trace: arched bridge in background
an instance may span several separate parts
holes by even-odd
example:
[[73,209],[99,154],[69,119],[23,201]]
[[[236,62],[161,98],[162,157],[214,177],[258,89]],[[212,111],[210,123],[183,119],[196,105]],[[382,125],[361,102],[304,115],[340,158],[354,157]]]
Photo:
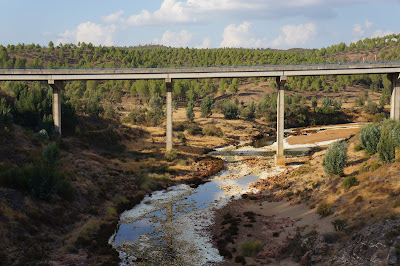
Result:
[[285,165],[285,161],[283,144],[284,132],[284,87],[287,77],[304,76],[347,75],[376,74],[387,74],[392,83],[392,89],[390,117],[396,120],[400,120],[400,63],[375,63],[371,64],[359,64],[297,65],[275,66],[233,67],[207,67],[185,68],[143,68],[121,69],[0,69],[0,81],[46,81],[53,88],[53,116],[56,132],[61,133],[61,94],[65,81],[78,80],[128,80],[151,79],[161,79],[165,80],[167,87],[166,97],[167,103],[166,150],[171,150],[173,145],[172,134],[172,84],[174,79],[231,78],[269,77],[276,78],[278,86],[277,103],[277,148],[275,160],[276,165]]

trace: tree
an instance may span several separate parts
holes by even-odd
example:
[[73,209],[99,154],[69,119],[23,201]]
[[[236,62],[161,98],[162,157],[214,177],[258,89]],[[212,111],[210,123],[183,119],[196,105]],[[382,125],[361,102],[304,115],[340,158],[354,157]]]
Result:
[[315,111],[315,107],[316,109],[318,105],[318,101],[316,97],[314,95],[311,99],[311,104],[314,109],[314,113]]
[[330,98],[326,97],[324,98],[322,103],[323,107],[328,107],[332,105],[332,100]]
[[13,116],[11,112],[11,108],[8,105],[5,98],[2,98],[0,102],[0,128],[5,127],[10,127],[13,123]]
[[146,115],[146,120],[150,122],[155,126],[159,124],[160,124],[161,120],[162,119],[164,115],[163,108],[163,102],[161,97],[157,94],[156,94],[149,99],[149,106],[151,109]]
[[222,109],[222,111],[226,119],[236,119],[238,115],[239,111],[238,106],[230,101],[229,100],[225,100]]
[[191,101],[189,101],[187,105],[186,114],[187,117],[190,122],[193,122],[195,116],[194,113],[194,103]]
[[256,107],[254,101],[252,101],[247,107],[246,109],[243,109],[243,113],[242,114],[245,118],[249,120],[253,120],[255,117],[255,113]]
[[204,97],[201,103],[200,109],[201,107],[201,113],[203,117],[207,117],[211,116],[212,112],[213,104],[213,100],[212,96],[208,95],[209,96]]
[[327,151],[323,161],[323,166],[327,174],[332,175],[343,175],[343,170],[346,165],[347,161],[347,144],[343,141],[337,141],[330,145],[330,146]]
[[369,124],[361,129],[360,134],[360,141],[363,148],[370,154],[375,154],[377,151],[377,146],[381,136],[381,131],[379,127],[375,124]]
[[386,164],[390,163],[394,160],[395,156],[395,146],[394,141],[392,137],[391,131],[389,127],[384,127],[382,130],[381,134],[380,139],[377,145],[377,152],[379,153],[379,157],[382,162]]

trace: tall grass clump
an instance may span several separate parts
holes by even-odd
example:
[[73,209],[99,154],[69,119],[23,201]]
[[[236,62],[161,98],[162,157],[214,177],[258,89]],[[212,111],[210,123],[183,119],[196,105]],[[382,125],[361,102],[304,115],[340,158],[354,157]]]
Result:
[[362,147],[371,155],[376,153],[377,151],[377,146],[381,136],[381,130],[379,126],[375,124],[369,124],[361,129],[360,134],[360,139]]
[[263,243],[260,241],[251,240],[246,242],[245,242],[240,245],[240,252],[242,256],[252,256],[256,254],[263,249]]
[[323,161],[323,166],[327,174],[332,175],[338,175],[342,176],[343,174],[343,170],[346,165],[347,161],[347,144],[343,141],[338,141],[331,144],[326,153],[325,157]]

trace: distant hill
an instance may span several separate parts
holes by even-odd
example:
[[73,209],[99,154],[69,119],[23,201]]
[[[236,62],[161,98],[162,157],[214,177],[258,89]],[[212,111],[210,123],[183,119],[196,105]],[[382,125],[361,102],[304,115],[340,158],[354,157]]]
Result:
[[378,61],[400,60],[400,40],[399,35],[393,34],[379,38],[365,39],[349,45],[342,43],[319,49],[306,49],[294,48],[287,50],[228,48],[205,49],[173,48],[157,45],[149,45],[130,47],[115,47],[95,46],[90,43],[66,44],[55,46],[51,41],[46,47],[35,44],[23,44],[0,46],[0,68],[113,68],[150,67],[170,67],[219,66],[223,65],[228,66],[292,64],[335,63],[344,61],[349,62],[375,61],[375,54]]

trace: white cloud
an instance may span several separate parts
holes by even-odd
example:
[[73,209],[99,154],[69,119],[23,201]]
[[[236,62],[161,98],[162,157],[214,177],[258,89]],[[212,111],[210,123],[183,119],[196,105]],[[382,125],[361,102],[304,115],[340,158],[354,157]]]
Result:
[[354,24],[353,29],[353,35],[356,36],[365,36],[366,31],[373,25],[373,23],[367,20],[366,20],[363,25],[359,24]]
[[144,25],[161,24],[167,22],[179,22],[183,23],[188,22],[193,22],[196,20],[194,16],[190,16],[192,12],[188,12],[191,10],[190,4],[188,7],[187,3],[181,2],[174,0],[164,0],[159,9],[152,13],[146,10],[142,10],[141,13],[130,16],[127,21],[129,25]]
[[224,30],[223,35],[223,39],[219,47],[245,47],[258,48],[262,46],[265,40],[259,39],[254,38],[253,33],[250,32],[251,23],[245,22],[237,26],[234,24],[228,25]]
[[219,19],[223,17],[239,17],[242,19],[251,19],[255,18],[268,19],[279,17],[296,16],[317,17],[321,17],[321,14],[330,14],[335,13],[335,8],[353,3],[363,3],[371,0],[287,0],[278,2],[275,0],[187,0],[183,1],[173,0],[163,0],[161,7],[153,12],[147,10],[143,10],[139,13],[131,15],[127,20],[128,25],[163,25],[166,23],[196,23]]
[[112,39],[113,35],[116,29],[115,25],[105,26],[88,21],[89,22],[82,23],[74,30],[67,30],[63,33],[60,34],[60,38],[57,40],[57,44],[62,43],[76,43],[80,42],[91,43],[95,45],[103,45],[110,46],[114,44]]
[[120,10],[116,12],[102,17],[102,20],[107,23],[112,23],[119,22],[121,20],[121,16],[122,16],[124,12],[123,10]]
[[306,23],[308,24],[290,25],[286,25],[281,28],[282,34],[280,35],[274,40],[270,44],[271,47],[281,48],[286,47],[293,48],[305,45],[315,37],[317,33],[317,26],[313,23]]
[[173,47],[187,47],[191,41],[192,39],[192,34],[185,30],[183,30],[179,32],[174,32],[167,30],[163,35],[161,39],[155,39],[154,41],[155,43]]
[[195,48],[199,49],[203,49],[210,48],[210,46],[211,42],[209,38],[206,38],[204,39],[202,44],[195,47]]
[[379,37],[383,37],[387,35],[393,34],[394,32],[389,30],[385,31],[381,30],[376,30],[372,35],[371,37],[374,38]]

